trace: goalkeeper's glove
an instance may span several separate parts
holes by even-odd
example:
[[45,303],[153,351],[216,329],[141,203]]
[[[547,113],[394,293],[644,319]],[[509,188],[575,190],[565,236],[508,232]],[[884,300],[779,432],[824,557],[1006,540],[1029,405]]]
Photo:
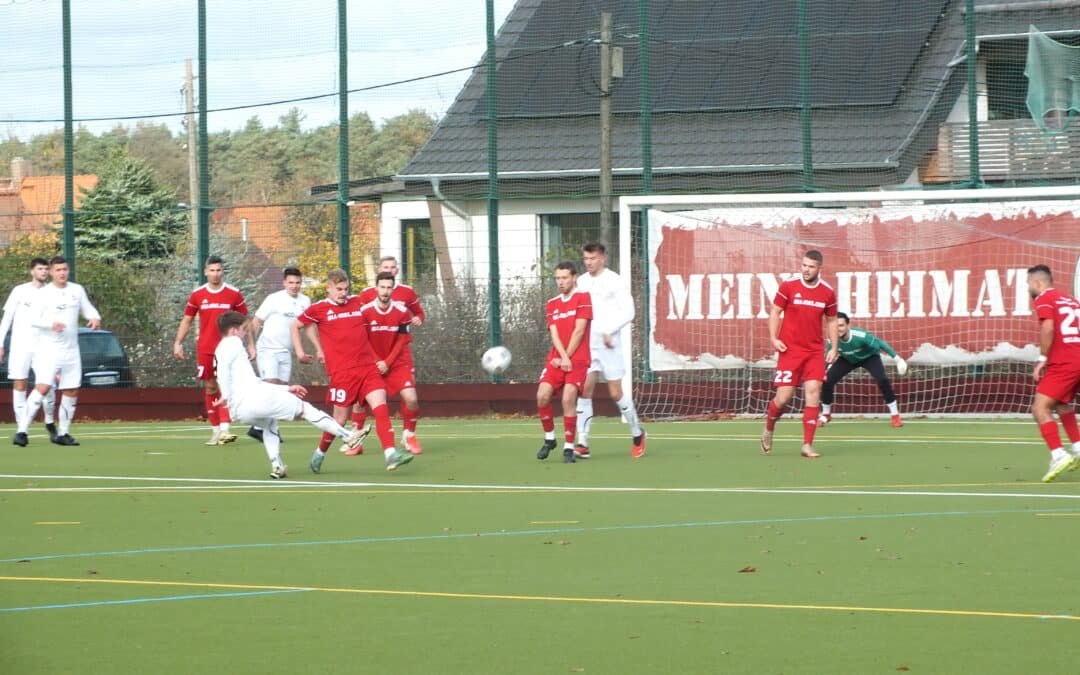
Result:
[[902,357],[898,356],[895,359],[895,364],[899,375],[902,376],[906,374],[908,370],[908,364]]

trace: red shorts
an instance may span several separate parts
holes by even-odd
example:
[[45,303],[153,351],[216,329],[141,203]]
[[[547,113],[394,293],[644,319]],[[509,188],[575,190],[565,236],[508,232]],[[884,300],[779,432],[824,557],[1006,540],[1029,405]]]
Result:
[[358,403],[364,403],[368,394],[380,390],[386,390],[386,384],[373,364],[370,368],[351,368],[332,375],[327,395],[327,402],[335,406],[348,407]]
[[197,369],[196,380],[216,379],[216,374],[215,354],[211,353],[207,354],[199,353],[197,356]]
[[822,381],[826,379],[825,359],[823,351],[794,351],[790,349],[779,353],[773,383],[774,387],[791,386],[797,386],[803,382],[813,380]]
[[580,392],[584,387],[590,362],[573,362],[571,371],[568,372],[550,365],[547,365],[541,372],[539,379],[540,383],[548,382],[556,392],[565,385],[574,385]]
[[413,362],[398,359],[382,377],[385,383],[388,395],[392,396],[396,395],[405,389],[415,388],[415,368]]
[[1080,368],[1066,364],[1048,364],[1042,378],[1037,382],[1036,392],[1048,396],[1056,401],[1067,404],[1072,402],[1080,388]]

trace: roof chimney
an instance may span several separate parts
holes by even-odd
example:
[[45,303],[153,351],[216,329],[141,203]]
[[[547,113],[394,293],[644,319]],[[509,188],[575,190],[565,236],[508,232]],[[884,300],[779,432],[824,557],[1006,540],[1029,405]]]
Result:
[[11,160],[11,165],[12,187],[17,188],[19,187],[23,179],[31,175],[31,165],[30,161],[21,157],[16,157]]

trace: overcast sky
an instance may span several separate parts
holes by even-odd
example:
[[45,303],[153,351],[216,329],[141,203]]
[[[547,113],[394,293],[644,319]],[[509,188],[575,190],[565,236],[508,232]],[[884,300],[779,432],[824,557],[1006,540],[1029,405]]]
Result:
[[[192,59],[197,73],[197,3],[193,0],[71,0],[74,118],[79,119],[179,113],[185,109],[182,91],[185,58]],[[212,110],[337,92],[337,0],[207,0],[208,104]],[[348,0],[349,89],[368,87],[476,65],[485,50],[485,0]],[[23,139],[63,126],[61,0],[0,0],[0,138],[13,135]],[[376,123],[416,107],[441,117],[469,74],[462,72],[350,95],[350,112],[367,112]],[[339,101],[333,96],[313,101],[210,113],[210,130],[238,129],[253,115],[269,127],[292,106],[300,107],[310,127],[336,121]],[[96,132],[121,124],[134,126],[136,120],[76,122]],[[514,0],[494,0],[497,30],[511,9]],[[180,118],[163,116],[146,118],[180,132]]]

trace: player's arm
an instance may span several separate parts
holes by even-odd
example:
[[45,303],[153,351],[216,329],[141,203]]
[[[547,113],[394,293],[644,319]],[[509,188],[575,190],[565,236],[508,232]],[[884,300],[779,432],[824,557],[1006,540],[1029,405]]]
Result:
[[90,301],[84,288],[80,295],[80,311],[83,317],[87,319],[87,326],[94,330],[100,329],[101,323],[101,316],[97,309]]
[[633,321],[635,314],[635,308],[631,291],[628,283],[624,282],[620,275],[617,291],[615,295],[616,299],[616,307],[612,317],[612,324],[607,327],[606,333],[609,335],[616,335]]
[[13,290],[10,294],[3,308],[3,315],[0,319],[0,359],[2,359],[4,354],[3,344],[6,337],[12,326],[15,310],[17,303],[14,297],[16,292]]
[[412,312],[413,316],[410,320],[410,324],[414,326],[421,326],[424,322],[426,317],[418,297],[415,297],[413,301],[407,305],[408,309]]
[[588,330],[588,319],[584,318],[576,318],[574,329],[571,335],[569,343],[566,348],[566,360],[570,361],[570,356],[576,352],[584,340]]
[[1047,358],[1054,339],[1055,331],[1054,320],[1051,318],[1040,319],[1040,356],[1033,370],[1033,378],[1036,382],[1041,378],[1047,362]]
[[[223,341],[222,346],[215,350],[216,370],[216,376],[219,392],[219,397],[213,404],[221,405],[228,401],[233,392],[232,373],[232,363],[238,356],[237,350],[233,345],[233,340],[227,342]],[[238,339],[235,344],[242,345]]]
[[560,368],[563,362],[569,362],[569,355],[558,333],[558,327],[554,324],[549,325],[549,333],[551,337],[553,347],[558,354],[559,364],[555,365]]
[[774,303],[771,307],[768,322],[769,331],[771,344],[777,351],[782,352],[786,351],[787,347],[779,338],[779,334],[781,326],[783,308]]
[[412,339],[408,329],[411,324],[411,320],[410,323],[403,324],[399,327],[399,331],[396,335],[390,352],[384,360],[388,368],[392,366],[408,344],[411,343]]
[[836,361],[838,354],[838,344],[839,340],[838,333],[838,324],[837,317],[835,314],[830,316],[825,316],[826,326],[826,338],[832,346],[826,354],[826,363],[831,364]]
[[185,313],[179,325],[173,347],[173,354],[177,359],[181,359],[185,358],[183,346],[183,342],[190,332],[194,319],[194,315]]
[[300,331],[308,325],[298,319],[290,324],[290,334],[294,352],[298,360],[302,363],[311,363],[313,359],[310,355],[306,353]]

